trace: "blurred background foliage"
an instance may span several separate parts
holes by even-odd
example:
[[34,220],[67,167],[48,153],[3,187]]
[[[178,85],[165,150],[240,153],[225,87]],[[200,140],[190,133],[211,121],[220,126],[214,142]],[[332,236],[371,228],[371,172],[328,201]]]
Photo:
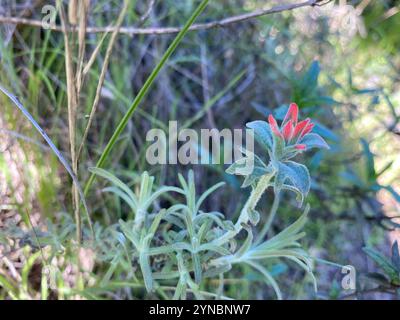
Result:
[[[400,187],[400,54],[400,0],[338,0],[322,6],[308,7],[265,16],[220,28],[190,32],[171,58],[120,139],[106,168],[133,186],[144,169],[156,176],[158,184],[177,185],[177,172],[186,172],[190,167],[173,165],[155,167],[147,165],[145,133],[152,128],[166,129],[168,121],[177,120],[179,125],[194,128],[243,128],[248,121],[265,118],[272,112],[279,120],[291,101],[298,103],[302,117],[312,117],[317,124],[315,131],[325,138],[331,146],[330,151],[317,151],[305,157],[312,176],[312,190],[307,200],[312,208],[307,226],[306,246],[317,259],[315,268],[320,291],[316,295],[305,273],[282,263],[271,266],[273,275],[283,284],[288,299],[334,299],[348,296],[341,286],[343,275],[339,267],[322,262],[326,260],[343,265],[353,265],[361,279],[355,295],[359,297],[394,298],[398,284],[391,282],[386,269],[381,270],[375,260],[392,257],[395,239],[399,239]],[[0,95],[0,226],[3,231],[10,220],[29,228],[30,224],[40,226],[47,220],[54,224],[67,223],[63,213],[72,213],[68,178],[53,155],[25,120]],[[0,28],[0,83],[17,95],[61,150],[68,150],[67,103],[64,63],[64,47],[62,34],[28,26],[2,24]],[[97,113],[81,161],[80,180],[85,181],[88,176],[87,168],[94,165],[117,124],[172,39],[172,35],[120,35],[115,45]],[[242,181],[225,173],[223,165],[193,166],[198,189],[203,191],[220,180],[228,183],[207,200],[205,209],[221,211],[232,218],[237,214],[246,198],[248,190],[239,188]],[[183,24],[199,1],[156,1],[146,22],[138,23],[151,1],[135,1],[124,21],[124,25],[159,26],[178,26]],[[115,197],[100,192],[105,181],[97,180],[88,198],[95,222],[107,226],[126,216],[128,209]],[[210,2],[200,21],[211,21],[275,5],[281,1],[222,0]],[[226,285],[228,295],[240,298],[273,298],[273,292],[258,281],[258,275],[243,269],[245,281]],[[82,136],[95,92],[105,52],[104,45],[83,89],[84,99],[79,108],[78,137]],[[88,25],[104,26],[114,22],[120,10],[121,1],[92,0]],[[43,2],[6,0],[0,4],[0,15],[19,16],[40,19]],[[26,251],[11,253],[8,262],[0,261],[0,277],[19,283],[18,271],[29,256]],[[276,230],[299,216],[293,199],[288,196],[276,222]],[[264,198],[260,209],[262,220],[266,218],[272,199],[271,195]],[[129,297],[128,289],[108,290],[105,297]],[[88,34],[88,46],[93,50],[101,39],[101,34]],[[364,247],[375,247],[382,255],[365,254]],[[25,283],[34,297],[35,279]],[[26,212],[31,212],[32,222],[27,218]],[[100,275],[102,267],[98,264],[96,271]]]

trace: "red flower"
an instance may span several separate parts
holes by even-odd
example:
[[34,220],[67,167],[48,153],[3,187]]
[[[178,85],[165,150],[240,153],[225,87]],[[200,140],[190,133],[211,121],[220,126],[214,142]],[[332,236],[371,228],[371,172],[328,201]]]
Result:
[[302,121],[298,122],[298,113],[299,115],[298,105],[295,103],[291,103],[282,123],[280,129],[275,119],[272,115],[269,115],[268,120],[272,133],[277,136],[285,140],[286,145],[294,145],[294,148],[298,150],[306,150],[306,144],[299,144],[304,137],[312,131],[314,125],[309,118]]

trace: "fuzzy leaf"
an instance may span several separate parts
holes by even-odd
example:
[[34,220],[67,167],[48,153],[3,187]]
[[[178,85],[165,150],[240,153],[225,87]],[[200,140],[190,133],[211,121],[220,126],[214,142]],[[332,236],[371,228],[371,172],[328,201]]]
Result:
[[329,145],[328,145],[322,137],[315,133],[309,133],[302,139],[301,139],[299,143],[304,144],[307,146],[307,149],[316,148],[321,148],[330,149]]
[[268,150],[272,150],[273,140],[272,135],[269,124],[265,121],[257,120],[258,121],[253,121],[246,124],[247,127],[254,130],[254,135],[256,140],[263,146]]
[[251,174],[252,171],[254,171],[248,164],[248,158],[246,157],[244,157],[239,159],[230,165],[226,170],[226,171],[228,174],[237,175],[247,176],[247,175]]
[[308,170],[304,165],[291,161],[284,162],[278,162],[278,172],[275,181],[275,189],[280,191],[285,183],[291,185],[298,190],[302,194],[304,198],[308,193],[310,189],[310,176]]
[[270,170],[266,168],[256,167],[255,167],[251,175],[246,176],[241,187],[244,188],[249,186],[256,182],[260,177],[268,173],[270,173]]

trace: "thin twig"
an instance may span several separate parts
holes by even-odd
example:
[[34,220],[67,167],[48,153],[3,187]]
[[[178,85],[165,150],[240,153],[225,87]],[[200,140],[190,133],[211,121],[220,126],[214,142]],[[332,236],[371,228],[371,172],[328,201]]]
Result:
[[[189,30],[191,31],[200,30],[205,30],[220,27],[225,27],[231,24],[237,23],[270,14],[293,10],[298,8],[305,7],[321,6],[327,3],[319,3],[319,0],[309,0],[307,1],[295,4],[285,4],[279,5],[270,9],[259,9],[252,12],[238,15],[220,20],[213,21],[205,23],[200,23],[192,25]],[[152,35],[175,34],[181,31],[182,27],[141,28],[133,27],[121,27],[118,32],[121,34],[132,35]],[[0,16],[0,23],[27,25],[35,27],[43,27],[42,21],[22,18]],[[88,27],[86,30],[87,33],[96,33],[113,32],[118,28],[114,26],[109,26],[105,27]],[[55,31],[62,32],[63,30],[62,26],[54,25],[49,27],[49,29]],[[77,32],[79,28],[72,26],[70,26],[68,31]]]
[[146,11],[140,18],[139,20],[139,24],[143,24],[149,17],[153,10],[155,4],[155,0],[150,0],[150,2]]

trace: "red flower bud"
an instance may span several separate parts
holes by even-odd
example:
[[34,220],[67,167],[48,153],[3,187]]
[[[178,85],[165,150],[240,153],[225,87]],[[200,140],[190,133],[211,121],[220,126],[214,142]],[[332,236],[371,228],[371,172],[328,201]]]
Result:
[[313,123],[309,123],[304,129],[301,133],[300,138],[304,137],[307,134],[311,132],[314,126],[314,124]]
[[288,141],[290,140],[292,136],[293,128],[292,120],[289,120],[284,126],[282,130],[283,136],[286,141]]
[[268,121],[271,129],[272,131],[275,135],[280,137],[283,138],[282,134],[279,130],[277,123],[274,117],[270,114],[268,117]]
[[293,126],[295,126],[297,125],[298,117],[298,105],[295,103],[291,103],[287,112],[282,123],[282,125],[286,124],[287,121],[292,120]]
[[308,118],[298,123],[294,129],[292,136],[293,138],[297,138],[302,132],[305,127],[310,123],[310,119]]

